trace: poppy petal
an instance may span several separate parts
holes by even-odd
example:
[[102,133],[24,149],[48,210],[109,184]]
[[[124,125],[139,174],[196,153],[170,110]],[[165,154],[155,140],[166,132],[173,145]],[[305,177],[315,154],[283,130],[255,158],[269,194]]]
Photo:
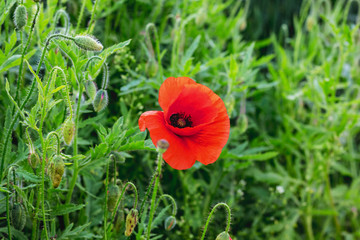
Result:
[[190,168],[195,162],[195,154],[191,150],[189,146],[189,140],[186,138],[182,138],[178,136],[172,132],[166,127],[165,122],[164,113],[160,111],[149,111],[142,114],[139,119],[139,127],[142,132],[147,128],[149,130],[151,139],[155,146],[156,146],[158,140],[162,139],[166,139],[169,143],[169,147],[163,155],[164,160],[173,168],[176,169],[181,170]]
[[172,114],[182,113],[186,115],[191,117],[192,127],[197,126],[201,124],[205,124],[213,121],[213,119],[218,115],[218,110],[213,104],[213,100],[210,96],[209,90],[214,94],[210,89],[203,85],[199,84],[193,84],[191,85],[185,85],[181,92],[173,103],[169,106],[168,110],[164,110],[165,115],[169,124],[170,122],[170,118]]
[[173,102],[178,96],[181,92],[184,86],[188,84],[196,84],[196,82],[190,78],[186,77],[180,77],[176,78],[172,77],[168,77],[162,84],[159,91],[159,103],[161,108],[165,111],[166,111]]

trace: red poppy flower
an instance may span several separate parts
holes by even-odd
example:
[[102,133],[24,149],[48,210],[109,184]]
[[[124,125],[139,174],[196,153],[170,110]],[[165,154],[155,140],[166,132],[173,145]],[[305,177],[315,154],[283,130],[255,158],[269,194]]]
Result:
[[159,103],[163,111],[149,111],[142,114],[139,119],[139,127],[141,131],[149,130],[152,141],[156,146],[157,141],[161,139],[166,139],[170,145],[166,152],[163,155],[164,160],[172,167],[179,170],[187,169],[193,166],[196,160],[206,165],[215,162],[219,156],[228,139],[230,126],[228,114],[224,104],[220,97],[207,87],[197,83],[191,79],[186,77],[181,77],[177,78],[171,77],[166,79],[159,89]]

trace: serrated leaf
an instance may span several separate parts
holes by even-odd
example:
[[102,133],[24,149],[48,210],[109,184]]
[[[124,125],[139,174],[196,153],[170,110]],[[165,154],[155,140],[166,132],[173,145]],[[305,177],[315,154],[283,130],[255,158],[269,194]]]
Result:
[[63,205],[58,205],[58,206],[52,209],[52,215],[57,216],[63,215],[80,210],[81,209],[86,205],[82,204],[78,204],[80,205],[72,204],[61,204]]
[[25,179],[27,181],[35,183],[41,182],[41,178],[30,172],[29,172],[22,168],[17,168],[16,170],[16,174],[21,177]]

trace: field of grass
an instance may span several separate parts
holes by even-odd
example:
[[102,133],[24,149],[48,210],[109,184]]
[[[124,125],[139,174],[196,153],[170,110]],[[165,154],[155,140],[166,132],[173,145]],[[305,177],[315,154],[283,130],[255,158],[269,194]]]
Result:
[[[216,240],[305,239],[360,239],[360,0],[332,0],[182,0],[0,0],[0,239],[121,239]],[[145,128],[140,120],[149,111],[165,111],[164,105],[174,104],[171,93],[167,102],[158,91],[168,77],[188,77],[194,80],[193,88],[211,90],[223,100],[231,126],[220,125],[230,133],[225,146],[213,142],[228,138],[222,130],[209,124],[199,130],[207,133],[206,137],[192,141],[193,136],[174,134],[189,144],[181,145],[169,138],[170,146],[166,152],[166,142],[157,143],[155,124],[149,120]],[[215,103],[206,109],[209,100],[199,92],[181,100],[178,104],[192,103],[193,118],[202,108],[201,117],[212,116]],[[191,119],[184,117],[173,131],[193,131]],[[183,164],[193,158],[200,161],[182,168],[172,162],[176,157]],[[168,91],[177,90],[174,83]]]

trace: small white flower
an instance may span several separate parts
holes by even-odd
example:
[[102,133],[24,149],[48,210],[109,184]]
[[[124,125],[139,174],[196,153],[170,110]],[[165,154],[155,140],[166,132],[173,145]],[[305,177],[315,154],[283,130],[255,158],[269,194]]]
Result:
[[283,194],[284,192],[285,191],[283,186],[276,186],[276,190],[279,194]]

